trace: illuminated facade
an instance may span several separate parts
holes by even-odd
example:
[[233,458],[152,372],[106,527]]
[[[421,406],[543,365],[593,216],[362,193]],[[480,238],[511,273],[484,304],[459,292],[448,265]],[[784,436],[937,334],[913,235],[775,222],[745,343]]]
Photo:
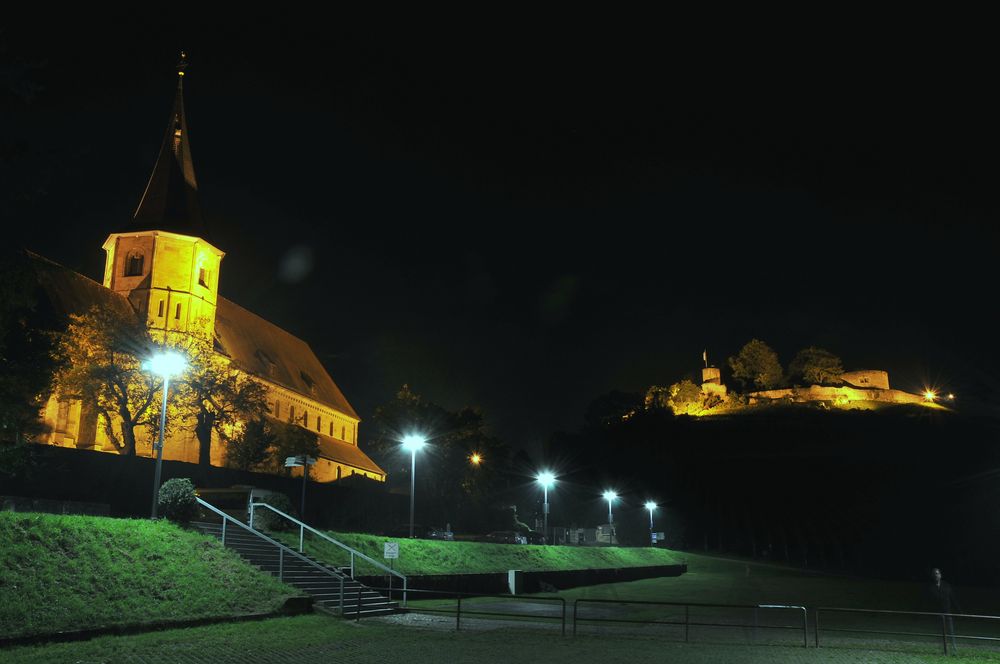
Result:
[[[110,234],[103,246],[106,256],[103,285],[37,257],[42,285],[67,313],[82,313],[94,305],[131,308],[151,329],[195,333],[214,340],[215,350],[230,363],[267,387],[270,417],[309,429],[317,435],[321,452],[309,475],[318,481],[333,481],[356,474],[384,482],[387,474],[358,447],[359,417],[307,343],[219,295],[218,286],[224,252],[205,238],[183,102],[184,61],[182,56],[174,105],[157,161],[140,203],[128,228]],[[97,421],[96,412],[80,402],[58,401],[53,395],[44,408],[45,443],[109,452],[116,451]],[[164,446],[164,459],[198,463],[200,446],[192,422],[177,427]],[[137,429],[136,454],[152,456],[152,435]],[[218,466],[225,464],[225,449],[213,431],[210,464]]]

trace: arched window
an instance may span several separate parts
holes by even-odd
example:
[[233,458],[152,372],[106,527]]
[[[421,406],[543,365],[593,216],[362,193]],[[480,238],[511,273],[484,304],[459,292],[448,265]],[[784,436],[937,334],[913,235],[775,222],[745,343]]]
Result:
[[317,432],[321,432],[321,425],[322,417],[318,415],[316,420]]
[[329,436],[332,437],[334,436],[334,424],[332,420],[329,424]]
[[306,428],[310,427],[309,426],[309,420],[308,411],[304,411],[303,414],[303,426]]
[[133,276],[142,276],[144,264],[144,255],[138,251],[133,251],[126,255],[124,276],[128,277]]
[[344,426],[342,426],[341,431],[341,440],[345,440],[346,442],[346,436],[345,438],[346,432],[346,427]]
[[338,465],[337,468],[337,480],[340,480],[342,477],[342,472],[343,468],[342,467]]
[[291,405],[289,409],[289,421],[293,423],[294,423],[295,419],[295,409],[294,405]]
[[276,419],[280,419],[281,413],[281,404],[279,400],[275,398],[274,405],[274,415]]

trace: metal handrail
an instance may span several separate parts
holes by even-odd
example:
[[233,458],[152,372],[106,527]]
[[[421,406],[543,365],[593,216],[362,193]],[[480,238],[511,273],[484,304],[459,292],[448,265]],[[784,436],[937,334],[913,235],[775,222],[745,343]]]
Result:
[[[685,642],[689,641],[689,626],[746,627],[746,625],[734,625],[715,623],[691,623],[690,618],[690,607],[749,609],[754,609],[754,623],[753,628],[792,629],[800,629],[792,626],[756,625],[757,610],[762,609],[793,610],[802,611],[802,619],[803,647],[808,647],[808,614],[805,606],[797,605],[761,604],[742,605],[687,602],[668,602],[641,600],[613,600],[580,598],[573,601],[573,636],[577,635],[577,622],[617,622],[641,624],[661,624],[684,625],[685,629]],[[665,621],[611,618],[579,618],[578,613],[579,603],[667,606],[683,606],[685,610],[685,618],[683,622],[677,621]]]
[[984,641],[1000,641],[1000,637],[995,637],[964,635],[955,634],[953,626],[949,626],[948,621],[953,618],[963,618],[1000,621],[1000,616],[935,612],[905,611],[828,607],[816,607],[815,612],[814,630],[815,634],[815,646],[820,647],[820,611],[846,613],[880,614],[895,615],[941,617],[942,629],[940,633],[911,632],[903,632],[887,630],[853,629],[825,627],[826,632],[838,632],[884,634],[898,636],[906,636],[941,637],[942,641],[944,654],[948,654],[948,638]]
[[285,551],[329,575],[343,580],[343,576],[301,554],[290,547],[267,536],[222,511],[198,497],[195,497],[199,504],[214,512],[223,518],[222,543],[225,544],[225,534],[227,521],[231,521],[256,536],[277,547],[279,551],[279,580],[283,580],[283,559]]
[[406,597],[408,582],[407,577],[361,552],[343,543],[266,503],[256,503],[250,502],[249,509],[250,528],[253,527],[254,507],[265,507],[293,522],[299,526],[300,533],[299,552],[303,552],[304,534],[305,529],[338,546],[350,553],[350,578],[355,579],[355,555],[382,570],[401,579],[403,583],[403,606],[406,607]]

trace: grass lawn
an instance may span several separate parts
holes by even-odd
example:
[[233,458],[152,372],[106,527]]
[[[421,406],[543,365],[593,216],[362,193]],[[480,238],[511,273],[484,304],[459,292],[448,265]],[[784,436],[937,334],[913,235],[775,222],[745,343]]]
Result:
[[[389,563],[383,560],[384,542],[391,541],[399,543],[399,558],[393,562],[394,568],[404,574],[425,574],[434,575],[503,572],[513,569],[540,571],[613,568],[680,564],[682,556],[667,549],[611,547],[582,547],[519,545],[410,539],[364,534],[330,532],[330,536],[381,562]],[[306,553],[331,564],[349,564],[349,554],[332,544],[307,532],[305,543]],[[357,574],[383,574],[377,568],[362,561],[356,564]],[[279,533],[275,536],[298,549],[298,531],[291,533]]]
[[372,620],[357,624],[320,616],[304,616],[251,623],[230,624],[121,637],[104,637],[86,642],[0,650],[0,664],[66,664],[84,662],[201,663],[285,662],[296,663],[331,661],[433,663],[447,661],[483,664],[540,661],[555,664],[577,664],[627,661],[633,664],[670,662],[680,664],[732,663],[819,664],[865,663],[870,664],[971,664],[1000,662],[1000,655],[946,657],[937,655],[895,652],[873,648],[843,649],[680,643],[651,638],[563,637],[550,633],[515,628],[458,632],[391,625]]
[[0,512],[0,636],[8,637],[127,624],[256,613],[274,610],[298,592],[246,563],[212,539],[164,521],[131,520],[94,517]]

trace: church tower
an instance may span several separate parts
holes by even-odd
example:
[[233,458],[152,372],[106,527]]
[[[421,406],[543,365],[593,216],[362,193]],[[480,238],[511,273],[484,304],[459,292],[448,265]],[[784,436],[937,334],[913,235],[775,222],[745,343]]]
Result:
[[125,295],[151,328],[200,333],[212,338],[214,330],[220,267],[224,253],[204,239],[205,229],[197,194],[197,188],[183,100],[183,84],[187,57],[182,53],[177,68],[177,85],[174,103],[157,160],[140,202],[128,227],[121,232],[111,234],[102,247],[107,253],[103,286]]

